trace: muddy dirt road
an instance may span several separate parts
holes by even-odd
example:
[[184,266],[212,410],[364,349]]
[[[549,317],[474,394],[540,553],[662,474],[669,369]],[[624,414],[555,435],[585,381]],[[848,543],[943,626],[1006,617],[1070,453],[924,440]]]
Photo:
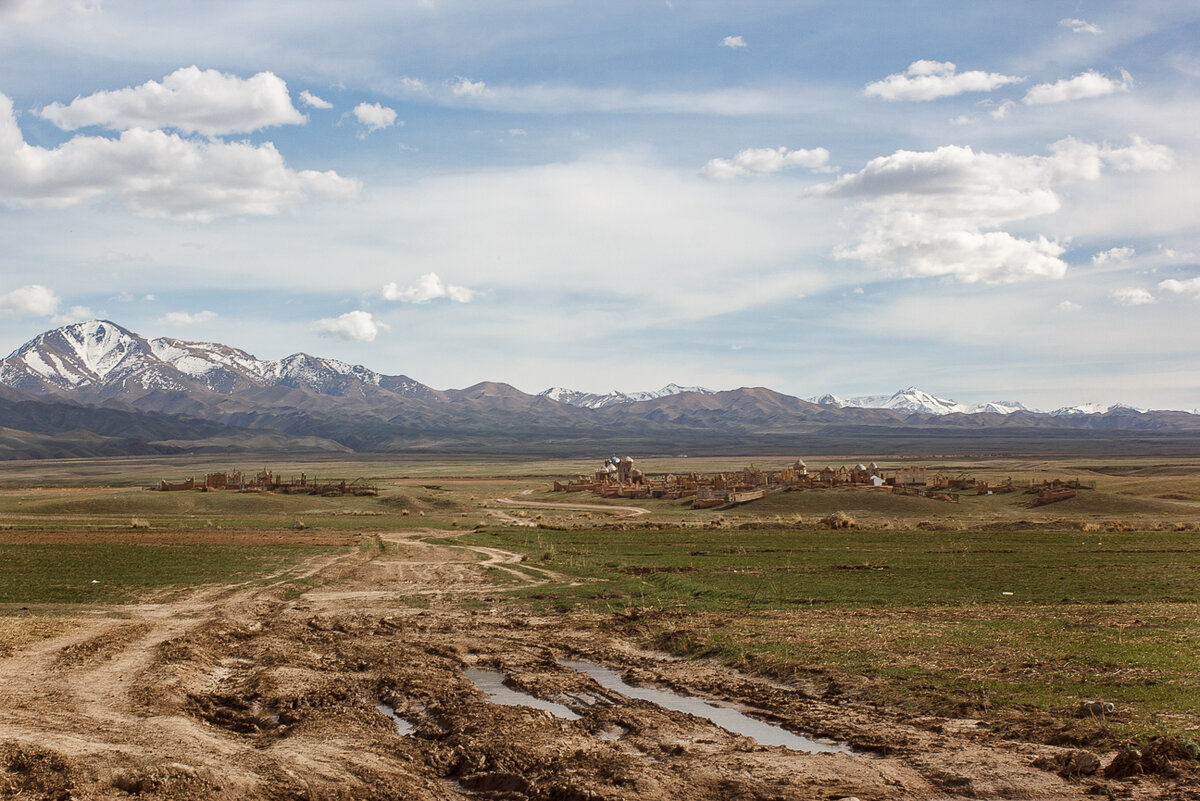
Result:
[[[830,690],[768,682],[712,665],[642,653],[571,616],[532,617],[504,601],[504,587],[565,579],[498,549],[463,546],[431,531],[383,534],[381,546],[306,564],[309,590],[301,592],[285,573],[266,585],[205,588],[169,601],[73,610],[64,615],[0,618],[0,797],[76,799],[456,799],[932,799],[955,798],[1071,799],[1109,795],[1132,798],[1195,798],[1188,786],[1164,780],[1113,781],[1095,773],[1089,756],[1067,749],[1002,741],[971,720],[903,720],[887,709],[862,707]],[[739,708],[753,717],[852,746],[856,753],[807,753],[761,744],[708,721],[599,686],[578,663],[612,667],[632,685],[671,688]],[[496,703],[467,676],[505,674],[507,686],[559,705],[556,712]]]

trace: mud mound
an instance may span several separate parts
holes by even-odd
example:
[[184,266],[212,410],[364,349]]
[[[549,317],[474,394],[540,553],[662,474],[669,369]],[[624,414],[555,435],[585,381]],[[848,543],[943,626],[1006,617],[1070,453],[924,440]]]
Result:
[[23,796],[66,801],[74,797],[72,791],[75,787],[74,766],[68,759],[56,752],[41,747],[11,742],[0,743],[0,795],[14,798]]

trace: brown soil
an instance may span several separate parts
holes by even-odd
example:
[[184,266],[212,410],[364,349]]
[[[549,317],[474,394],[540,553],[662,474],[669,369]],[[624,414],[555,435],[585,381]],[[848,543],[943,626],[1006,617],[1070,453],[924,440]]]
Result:
[[348,546],[356,543],[357,534],[332,531],[312,532],[301,530],[275,531],[241,530],[206,530],[174,532],[130,529],[78,532],[0,531],[0,545],[53,544],[128,544],[203,545],[281,545]]
[[[533,616],[504,601],[502,586],[562,579],[498,549],[459,546],[451,536],[430,544],[427,531],[383,535],[390,547],[316,559],[304,567],[319,586],[294,598],[292,586],[206,588],[170,602],[81,609],[68,617],[0,618],[0,756],[0,797],[103,799],[580,799],[1078,799],[1098,795],[1132,798],[1197,798],[1194,775],[1150,771],[1170,753],[1128,756],[1105,775],[1117,755],[1005,740],[974,720],[915,718],[829,690],[770,681],[711,664],[640,652],[621,639],[597,633],[599,621],[568,616]],[[792,729],[849,742],[860,755],[798,753],[733,735],[705,720],[610,693],[559,662],[582,657],[619,669],[631,683],[655,684],[706,697]],[[563,720],[533,708],[492,704],[463,673],[471,665],[503,670],[513,686],[573,708],[580,720]],[[415,727],[404,736],[376,705],[386,703]],[[508,584],[489,583],[487,572],[505,570]]]

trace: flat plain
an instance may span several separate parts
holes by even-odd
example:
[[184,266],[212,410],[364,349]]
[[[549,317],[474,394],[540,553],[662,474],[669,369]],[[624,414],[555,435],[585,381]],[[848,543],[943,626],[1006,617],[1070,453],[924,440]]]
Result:
[[[378,497],[328,497],[228,491],[151,493],[148,485],[218,470],[259,468],[208,457],[0,463],[0,794],[52,797],[271,797],[746,798],[1194,797],[1200,725],[1200,460],[1089,457],[921,460],[932,469],[1020,487],[1058,477],[1082,482],[1076,498],[1032,509],[1027,494],[959,495],[956,503],[862,488],[782,491],[741,507],[696,510],[685,500],[625,500],[549,492],[553,481],[596,469],[591,460],[320,458],[265,463],[282,474],[373,480]],[[582,658],[621,670],[627,679],[731,704],[791,730],[839,740],[874,759],[803,755],[737,738],[710,724],[603,693],[561,665]],[[463,674],[472,665],[500,669],[510,686],[572,707],[582,720],[566,721],[491,703]],[[795,456],[640,459],[646,473],[780,468]],[[375,709],[383,703],[415,728],[403,736]],[[807,459],[811,468],[862,461],[852,456]]]

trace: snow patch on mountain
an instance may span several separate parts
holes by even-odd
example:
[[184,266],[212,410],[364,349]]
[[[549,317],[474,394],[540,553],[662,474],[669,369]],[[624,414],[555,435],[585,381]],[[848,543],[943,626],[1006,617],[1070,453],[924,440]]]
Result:
[[689,392],[709,395],[714,394],[713,390],[697,386],[685,387],[672,383],[656,391],[624,392],[615,390],[604,394],[582,392],[561,387],[553,387],[540,393],[539,396],[567,405],[592,409],[598,409],[613,405],[640,402]]

